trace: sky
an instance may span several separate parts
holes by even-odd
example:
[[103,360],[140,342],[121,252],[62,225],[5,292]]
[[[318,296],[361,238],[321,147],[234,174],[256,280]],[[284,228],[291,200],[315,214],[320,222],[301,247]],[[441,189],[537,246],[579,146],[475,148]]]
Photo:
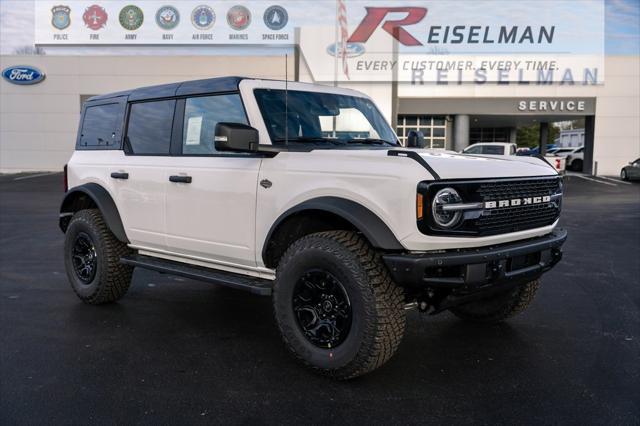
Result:
[[[640,0],[605,0],[605,54],[610,55],[640,55]],[[34,0],[0,0],[0,54],[13,54],[17,48],[34,45]],[[176,48],[185,54],[191,49],[199,49],[199,53],[202,53],[202,48]],[[156,54],[165,48],[159,49],[147,49],[148,54]],[[82,49],[76,49],[76,53],[81,54],[87,51]],[[582,0],[575,0],[577,8]],[[214,52],[216,48],[211,48],[206,52]],[[101,48],[102,50],[109,49],[114,48]],[[64,0],[59,3],[64,5]],[[350,0],[346,0],[347,6]],[[455,4],[455,0],[450,1]]]

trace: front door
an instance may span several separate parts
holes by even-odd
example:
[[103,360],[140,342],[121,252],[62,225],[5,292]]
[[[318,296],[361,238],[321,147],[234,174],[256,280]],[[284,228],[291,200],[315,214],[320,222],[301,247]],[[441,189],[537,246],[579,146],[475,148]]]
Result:
[[255,223],[257,180],[261,162],[261,157],[251,154],[216,152],[214,144],[215,125],[219,122],[248,123],[239,93],[222,95],[194,97],[180,100],[179,111],[184,109],[184,118],[175,120],[182,125],[182,137],[178,155],[174,156],[167,171],[166,220],[166,237],[169,250],[177,255],[196,260],[215,263],[218,267],[236,269],[255,267]]

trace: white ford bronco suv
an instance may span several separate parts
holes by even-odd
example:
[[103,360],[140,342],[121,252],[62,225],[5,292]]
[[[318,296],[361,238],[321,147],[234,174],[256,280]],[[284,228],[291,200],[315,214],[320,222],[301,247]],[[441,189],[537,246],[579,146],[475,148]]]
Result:
[[562,178],[543,160],[527,157],[492,158],[421,149],[421,135],[413,132],[405,149],[370,98],[356,91],[324,86],[232,77],[226,77],[148,87],[90,98],[83,106],[75,152],[65,168],[66,193],[60,208],[59,224],[65,235],[65,266],[71,286],[81,300],[92,305],[113,302],[127,293],[134,266],[216,283],[272,297],[275,317],[287,348],[304,364],[332,378],[347,379],[372,371],[391,358],[403,337],[406,308],[433,314],[448,310],[462,319],[479,322],[499,322],[523,310],[533,299],[541,275],[559,262],[566,231],[556,228],[562,204]]

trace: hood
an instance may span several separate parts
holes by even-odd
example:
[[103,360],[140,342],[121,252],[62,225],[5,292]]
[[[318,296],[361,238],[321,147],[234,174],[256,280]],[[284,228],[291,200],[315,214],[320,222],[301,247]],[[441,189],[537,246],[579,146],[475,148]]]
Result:
[[550,164],[543,160],[535,157],[503,156],[486,156],[464,155],[447,151],[415,150],[442,179],[468,179],[514,177],[557,175],[556,171]]

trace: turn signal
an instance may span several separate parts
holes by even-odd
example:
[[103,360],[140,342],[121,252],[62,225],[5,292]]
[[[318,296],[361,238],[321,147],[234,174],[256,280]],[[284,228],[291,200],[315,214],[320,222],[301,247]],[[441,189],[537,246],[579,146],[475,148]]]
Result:
[[423,219],[423,195],[419,193],[418,192],[416,199],[416,207],[417,211],[416,212],[418,221]]

